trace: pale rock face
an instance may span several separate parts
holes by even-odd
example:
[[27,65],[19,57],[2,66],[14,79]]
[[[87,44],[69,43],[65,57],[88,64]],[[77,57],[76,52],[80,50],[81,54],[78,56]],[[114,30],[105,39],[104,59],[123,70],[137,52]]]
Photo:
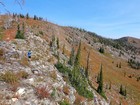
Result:
[[16,98],[12,98],[13,103],[14,102],[18,101],[18,99]]
[[17,92],[16,93],[17,96],[21,96],[21,95],[25,94],[25,88],[19,88]]
[[28,83],[33,84],[34,82],[34,78],[31,78],[27,80],[30,82]]

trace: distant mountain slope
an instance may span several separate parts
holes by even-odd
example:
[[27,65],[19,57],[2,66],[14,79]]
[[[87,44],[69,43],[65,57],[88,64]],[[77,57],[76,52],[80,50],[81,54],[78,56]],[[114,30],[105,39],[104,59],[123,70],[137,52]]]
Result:
[[128,43],[138,48],[140,48],[140,39],[132,37],[123,37],[119,39],[117,39],[123,42]]

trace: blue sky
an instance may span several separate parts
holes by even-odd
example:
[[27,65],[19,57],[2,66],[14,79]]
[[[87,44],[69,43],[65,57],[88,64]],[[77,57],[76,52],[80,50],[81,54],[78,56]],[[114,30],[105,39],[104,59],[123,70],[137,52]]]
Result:
[[[9,10],[12,14],[14,12],[18,13],[22,13],[24,14],[28,13],[32,16],[35,15],[43,17],[43,18],[60,25],[67,26],[72,26],[86,29],[86,30],[94,32],[102,36],[109,38],[119,38],[125,36],[130,36],[140,38],[140,0],[25,0],[25,4],[23,5],[22,6],[22,10],[21,7],[13,0],[0,0],[4,2],[6,6],[5,8]],[[4,7],[0,6],[0,12],[2,13],[7,12],[2,8]]]

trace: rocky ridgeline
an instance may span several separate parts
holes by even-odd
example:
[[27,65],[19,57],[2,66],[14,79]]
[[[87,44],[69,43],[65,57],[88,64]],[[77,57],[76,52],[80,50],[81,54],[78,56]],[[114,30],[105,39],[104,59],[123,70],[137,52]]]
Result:
[[[14,74],[18,77],[20,73],[25,73],[28,75],[24,78],[18,78],[17,82],[12,83],[8,83],[4,81],[0,77],[0,105],[59,105],[59,103],[67,101],[72,105],[73,105],[76,100],[76,96],[77,92],[76,91],[70,84],[70,83],[65,82],[62,74],[58,72],[58,71],[53,64],[57,62],[57,59],[53,56],[53,52],[50,51],[49,44],[43,39],[37,36],[36,36],[32,33],[29,32],[25,34],[27,35],[25,40],[18,39],[8,42],[1,41],[0,44],[0,48],[2,52],[0,59],[0,69],[1,77],[9,71]],[[94,90],[92,90],[94,94],[94,99],[89,101],[89,100],[80,101],[82,105],[108,105],[105,100],[100,97]],[[31,50],[32,54],[32,56],[31,60],[28,60],[27,55],[28,50]]]

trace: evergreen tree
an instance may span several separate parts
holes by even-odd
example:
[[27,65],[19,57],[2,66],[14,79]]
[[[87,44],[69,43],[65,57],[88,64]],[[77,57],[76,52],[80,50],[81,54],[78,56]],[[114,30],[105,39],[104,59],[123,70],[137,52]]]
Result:
[[88,77],[89,66],[89,62],[90,52],[88,52],[87,60],[87,64],[85,74],[88,79]]
[[102,47],[100,47],[99,50],[100,53],[104,53],[104,48]]
[[101,94],[102,92],[103,94],[103,78],[102,67],[102,63],[101,65],[100,74],[100,78],[99,85],[97,89],[97,92]]
[[124,95],[125,97],[127,94],[126,88],[125,86]]
[[122,105],[121,101],[119,105]]
[[34,16],[34,20],[38,20],[38,18],[35,14]]
[[52,42],[54,46],[55,44],[55,39],[56,41],[55,36],[54,34],[52,37]]
[[98,74],[97,77],[97,82],[99,85],[100,79],[100,74]]
[[121,68],[121,61],[119,64],[119,68]]
[[74,56],[75,58],[74,54],[75,50],[74,52],[74,47],[72,47],[72,48],[69,61],[68,62],[72,67],[74,63]]
[[57,55],[58,63],[60,63],[60,55],[58,51]]
[[78,50],[76,56],[74,64],[75,68],[76,67],[80,66],[80,62],[81,50],[81,41],[80,41]]
[[65,52],[65,44],[63,44],[63,49],[62,54],[66,53]]
[[24,36],[25,30],[25,25],[23,21],[22,26],[22,33]]
[[118,67],[118,63],[117,62],[116,67]]
[[26,15],[26,19],[29,19],[29,14],[27,13]]
[[119,93],[123,95],[123,88],[121,84],[120,88],[120,92]]
[[59,38],[57,36],[57,49],[59,49]]
[[53,35],[51,40],[50,43],[50,47],[54,47],[55,45],[55,36]]
[[109,89],[111,89],[112,85],[110,80]]
[[24,39],[24,34],[22,33],[20,29],[20,25],[18,23],[17,29],[17,33],[15,38],[20,39]]

